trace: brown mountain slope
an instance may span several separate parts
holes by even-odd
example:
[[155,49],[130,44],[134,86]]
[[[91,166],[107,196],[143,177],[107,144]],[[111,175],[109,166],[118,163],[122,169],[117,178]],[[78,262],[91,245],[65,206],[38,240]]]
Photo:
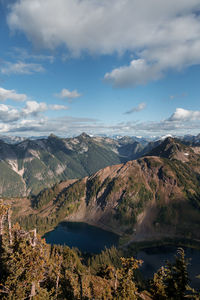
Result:
[[[93,175],[73,183],[67,187],[58,186],[56,191],[48,199],[50,200],[45,202],[45,194],[35,199],[35,207],[40,207],[40,211],[36,214],[41,220],[37,224],[56,224],[63,220],[83,221],[120,233],[132,233],[135,240],[144,240],[152,238],[159,238],[165,236],[183,236],[193,238],[200,238],[200,190],[199,186],[200,178],[199,172],[200,162],[200,158],[199,154],[195,153],[191,147],[187,147],[172,139],[162,142],[159,152],[159,156],[147,156],[140,159],[102,169]],[[172,149],[167,157],[166,153],[166,148]]]

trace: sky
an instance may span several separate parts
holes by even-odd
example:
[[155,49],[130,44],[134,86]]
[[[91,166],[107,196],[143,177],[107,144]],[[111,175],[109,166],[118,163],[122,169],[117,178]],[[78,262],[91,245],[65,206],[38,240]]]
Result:
[[200,132],[200,0],[62,0],[0,0],[0,135],[35,136],[46,136],[51,133],[65,137],[78,135],[84,132],[93,135],[103,134],[111,136],[117,135],[142,136],[146,137],[159,136],[168,134],[177,135],[191,134],[196,135]]

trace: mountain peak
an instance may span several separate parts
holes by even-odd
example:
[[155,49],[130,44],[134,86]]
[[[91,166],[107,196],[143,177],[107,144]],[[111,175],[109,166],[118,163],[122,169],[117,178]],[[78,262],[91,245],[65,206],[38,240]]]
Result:
[[81,133],[78,137],[83,138],[90,138],[90,136],[86,133],[85,132]]
[[163,141],[168,138],[172,138],[174,137],[170,134],[167,134],[167,135],[160,137],[159,140]]
[[183,161],[188,161],[188,157],[191,153],[192,151],[190,147],[188,147],[180,142],[180,141],[176,139],[171,137],[167,137],[163,142],[149,152],[147,155],[152,156],[157,156],[172,159],[177,159]]
[[50,138],[54,138],[58,139],[58,135],[57,137],[56,135],[52,133],[47,137]]

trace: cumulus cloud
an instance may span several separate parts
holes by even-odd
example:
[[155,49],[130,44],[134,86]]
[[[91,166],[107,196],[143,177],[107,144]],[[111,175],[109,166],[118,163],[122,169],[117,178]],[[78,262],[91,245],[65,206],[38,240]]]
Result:
[[[175,70],[179,71],[184,68],[197,64],[200,64],[200,39],[194,40],[188,40],[179,44],[175,40],[173,45],[157,45],[149,48],[139,53],[140,58],[131,61],[130,65],[117,68],[105,74],[104,79],[109,82],[116,87],[133,87],[137,85],[146,84],[147,82],[157,80],[163,77],[167,72],[171,70]],[[199,34],[200,32],[200,18],[199,20]]]
[[159,69],[157,65],[148,63],[148,62],[143,59],[135,59],[137,60],[132,60],[129,66],[125,66],[117,68],[108,73],[105,74],[104,79],[112,84],[117,87],[125,87],[134,86],[147,83],[150,80],[155,80],[161,78],[162,74],[161,70]]
[[93,52],[104,53],[112,53],[115,51],[123,51],[129,49],[140,49],[146,46],[158,44],[165,44],[176,40],[183,41],[189,38],[198,38],[199,29],[198,16],[192,13],[200,7],[199,0],[177,0],[175,5],[173,0],[162,2],[159,0],[137,0],[133,2],[132,0],[98,0],[94,1],[88,0],[83,1],[75,0],[59,0],[56,2],[52,0],[21,0],[14,3],[11,8],[8,18],[9,27],[15,30],[22,30],[35,44],[53,48],[61,44],[65,43],[68,48],[76,53],[86,49]]
[[124,114],[131,114],[135,112],[139,112],[145,109],[146,105],[147,104],[143,102],[139,104],[137,105],[139,106],[134,107],[131,109],[125,112]]
[[0,121],[6,123],[8,123],[13,122],[19,120],[20,116],[20,114],[18,110],[10,106],[4,105],[5,104],[0,104]]
[[81,96],[81,94],[77,92],[77,90],[70,91],[67,89],[62,89],[60,93],[59,94],[55,94],[55,96],[60,98],[65,99],[63,98],[73,99],[77,98]]
[[40,72],[44,72],[44,69],[42,65],[35,63],[27,63],[20,61],[19,61],[16,63],[6,62],[3,67],[0,68],[1,73],[6,75],[15,74],[31,74]]
[[25,116],[29,115],[38,116],[39,114],[48,110],[55,110],[57,111],[62,110],[66,110],[70,109],[68,107],[64,105],[60,105],[56,104],[48,105],[46,103],[42,102],[31,101],[27,101],[25,106],[22,110],[22,115]]
[[51,120],[48,123],[48,119],[43,113],[49,110],[65,110],[69,107],[62,105],[56,105],[58,104],[48,105],[43,102],[39,103],[35,101],[27,101],[24,107],[22,108],[10,106],[11,105],[0,104],[0,132],[27,132],[29,129],[34,131],[47,131],[53,128],[51,122],[55,125],[54,129],[56,132],[56,126],[58,125],[60,129],[63,125],[59,117],[57,120],[57,124]]
[[198,12],[200,9],[200,4],[199,0],[170,0],[166,1],[154,0],[108,0],[86,0],[82,1],[78,0],[34,0],[19,0],[10,6],[10,11],[7,20],[11,30],[19,30],[25,33],[28,38],[37,46],[53,49],[65,43],[68,54],[76,56],[84,52],[99,54],[110,54],[117,53],[121,54],[129,50],[135,58],[128,66],[123,66],[107,73],[105,79],[111,81],[113,85],[122,87],[127,86],[134,86],[138,84],[143,84],[151,80],[159,79],[169,69],[179,70],[185,67],[200,63],[200,17]]
[[43,102],[39,103],[35,101],[28,101],[27,100],[26,105],[22,110],[22,114],[25,115],[32,115],[37,116],[38,114],[47,110],[47,104]]
[[196,111],[188,110],[181,108],[177,108],[176,110],[169,119],[169,121],[200,121],[200,111]]
[[0,101],[12,100],[21,102],[22,101],[26,101],[27,99],[27,95],[23,94],[19,94],[14,90],[8,90],[1,87],[0,88]]

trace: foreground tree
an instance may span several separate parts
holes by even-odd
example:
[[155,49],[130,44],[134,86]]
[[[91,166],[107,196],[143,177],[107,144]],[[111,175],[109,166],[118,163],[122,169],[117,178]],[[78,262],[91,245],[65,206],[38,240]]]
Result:
[[31,233],[21,230],[17,224],[13,229],[13,242],[10,246],[7,252],[6,263],[6,268],[8,275],[4,282],[3,287],[4,294],[3,299],[23,299],[43,296],[46,299],[48,299],[49,295],[48,291],[44,288],[41,287],[41,283],[45,280],[46,273],[46,269],[48,266],[49,255],[48,254],[48,247],[44,241],[40,237],[36,237],[34,233],[31,237]]
[[[143,291],[136,278],[136,271],[143,262],[132,257],[128,258],[121,258],[121,262],[119,265],[118,254],[114,251],[107,250],[97,257],[95,260],[91,259],[93,268],[87,267],[81,260],[80,254],[66,246],[50,246],[36,233],[36,229],[29,231],[22,230],[18,224],[11,226],[11,214],[10,207],[0,202],[1,237],[0,256],[0,299],[20,300],[31,299],[35,300],[39,299],[52,300],[60,299],[65,300],[88,300],[86,299],[105,300],[133,300],[138,299],[153,300],[180,300],[188,298],[195,299],[199,299],[199,294],[189,287],[189,281],[187,269],[188,262],[185,258],[184,250],[180,248],[175,259],[175,264],[167,263],[166,267],[162,267],[154,275],[151,285],[150,291]],[[115,257],[117,265],[112,264],[113,257]],[[100,263],[97,269],[96,262]],[[105,264],[101,261],[110,263]],[[109,261],[106,256],[110,257]]]
[[189,279],[187,267],[189,263],[185,258],[185,254],[183,249],[179,248],[175,257],[175,263],[168,262],[166,266],[159,269],[154,275],[153,281],[151,283],[151,292],[154,300],[165,300],[170,299],[181,300],[187,297],[187,298],[191,296],[192,299],[199,299],[199,296],[197,292],[189,286]]
[[132,300],[139,299],[139,295],[136,281],[134,279],[134,274],[135,270],[139,268],[139,267],[142,263],[143,262],[132,257],[130,258],[121,258],[122,266],[122,268],[118,269],[115,274],[115,278],[116,282],[115,286],[117,287],[115,291],[114,292],[114,299],[123,299]]

